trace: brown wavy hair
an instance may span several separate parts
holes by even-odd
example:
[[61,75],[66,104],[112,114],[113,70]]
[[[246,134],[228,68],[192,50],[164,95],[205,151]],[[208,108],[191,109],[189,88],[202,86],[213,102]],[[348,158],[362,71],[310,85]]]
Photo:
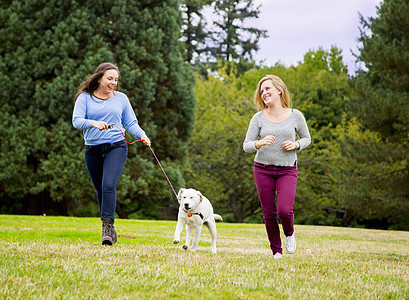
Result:
[[[102,78],[105,72],[112,69],[116,70],[119,75],[119,70],[117,66],[111,63],[107,62],[99,65],[95,71],[93,75],[92,75],[85,81],[81,83],[81,88],[77,93],[74,99],[74,104],[80,94],[85,92],[90,94],[92,96],[94,91],[99,87],[99,83],[98,80]],[[119,88],[119,82],[118,84],[118,90]]]
[[268,80],[271,80],[275,88],[281,91],[280,97],[281,101],[282,107],[286,108],[290,107],[291,103],[290,95],[284,83],[281,78],[275,75],[265,75],[259,82],[256,90],[254,96],[254,103],[257,110],[262,110],[266,108],[267,108],[261,97],[261,96],[260,92],[262,83]]

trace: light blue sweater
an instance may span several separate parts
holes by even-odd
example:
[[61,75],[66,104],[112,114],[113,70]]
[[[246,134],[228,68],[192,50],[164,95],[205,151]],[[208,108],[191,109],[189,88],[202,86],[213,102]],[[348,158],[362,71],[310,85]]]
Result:
[[[279,123],[274,123],[264,116],[262,111],[257,112],[253,117],[250,122],[243,146],[244,151],[250,153],[257,152],[254,161],[265,165],[286,166],[293,166],[297,160],[296,150],[287,151],[283,147],[281,143],[289,140],[295,142],[296,140],[300,145],[299,151],[305,148],[311,143],[310,134],[304,117],[300,111],[296,109],[293,109],[291,115],[286,119]],[[263,146],[258,149],[255,147],[255,143],[258,138],[262,139],[268,135],[273,135],[276,139],[272,145],[267,145]],[[296,138],[296,132],[299,137],[298,141]]]
[[72,123],[75,128],[83,130],[85,145],[97,145],[107,143],[114,143],[124,139],[124,138],[120,130],[114,126],[110,129],[106,130],[100,130],[91,126],[94,121],[104,121],[109,124],[114,124],[121,128],[124,133],[125,131],[123,125],[136,139],[140,139],[145,133],[139,125],[134,112],[128,98],[124,93],[116,92],[115,96],[106,100],[100,99],[87,93],[83,93],[79,95],[75,103],[72,119]]

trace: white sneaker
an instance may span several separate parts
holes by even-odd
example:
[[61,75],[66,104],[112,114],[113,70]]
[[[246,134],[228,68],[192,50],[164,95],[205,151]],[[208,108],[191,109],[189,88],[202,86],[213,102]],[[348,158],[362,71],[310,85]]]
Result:
[[278,252],[275,254],[274,255],[274,259],[281,259],[282,258],[282,254]]
[[293,235],[286,237],[285,238],[285,245],[286,251],[290,254],[294,252],[295,252],[296,248],[296,241],[294,235],[293,233]]

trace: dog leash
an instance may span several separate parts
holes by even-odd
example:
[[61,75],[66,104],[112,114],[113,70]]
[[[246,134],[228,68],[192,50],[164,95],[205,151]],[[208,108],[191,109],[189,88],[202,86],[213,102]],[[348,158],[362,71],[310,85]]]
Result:
[[[153,150],[151,146],[149,145],[148,145],[152,153],[160,167],[166,178],[175,195],[176,199],[177,198],[177,194],[175,191],[175,190],[161,164],[159,160]],[[130,142],[126,139],[125,135],[121,129],[120,127],[115,124],[111,124],[110,126],[109,124],[109,128],[113,128],[113,126],[114,126],[119,129],[125,140],[129,145],[131,145],[137,142],[144,141],[142,140],[136,140],[132,142]]]

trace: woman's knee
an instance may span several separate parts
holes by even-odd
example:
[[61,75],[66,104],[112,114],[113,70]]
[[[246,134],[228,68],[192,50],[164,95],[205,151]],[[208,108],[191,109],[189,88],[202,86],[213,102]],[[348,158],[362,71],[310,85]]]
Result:
[[103,192],[115,192],[116,190],[116,184],[115,184],[111,182],[105,182],[103,186]]
[[293,210],[291,209],[292,210],[288,209],[282,208],[278,210],[278,215],[281,221],[282,220],[287,219],[289,220],[293,218]]
[[271,221],[277,220],[278,216],[277,212],[275,211],[271,211],[273,210],[267,211],[263,210],[263,216],[264,220],[273,220]]

